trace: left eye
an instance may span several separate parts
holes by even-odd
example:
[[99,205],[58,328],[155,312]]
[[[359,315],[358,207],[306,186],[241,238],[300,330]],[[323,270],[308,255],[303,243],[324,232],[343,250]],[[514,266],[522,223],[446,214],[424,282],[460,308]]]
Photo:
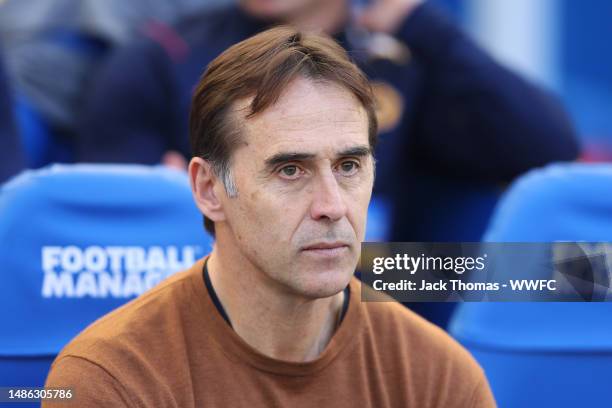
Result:
[[351,175],[355,173],[358,169],[359,168],[359,164],[354,161],[346,161],[342,163],[338,166],[338,170],[345,174],[346,175]]

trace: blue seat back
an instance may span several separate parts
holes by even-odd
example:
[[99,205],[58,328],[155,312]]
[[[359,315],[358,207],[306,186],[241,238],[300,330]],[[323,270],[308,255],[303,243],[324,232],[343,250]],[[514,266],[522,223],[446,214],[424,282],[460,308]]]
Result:
[[[607,378],[612,368],[612,303],[464,303],[458,307],[450,326],[451,333],[470,350],[485,369],[499,405],[504,407],[525,406],[560,407],[600,405],[609,400],[607,389]],[[543,242],[566,241],[607,242],[612,241],[612,165],[574,164],[556,164],[529,173],[517,181],[503,197],[485,236],[485,242]]]
[[[202,217],[193,202],[186,174],[162,167],[120,165],[56,165],[44,169],[25,172],[3,185],[0,191],[0,319],[0,385],[42,385],[46,371],[42,373],[36,369],[51,361],[66,343],[94,320],[139,295],[172,273],[188,267],[196,260],[210,251],[213,240],[203,230]],[[31,374],[31,382],[23,382]],[[35,368],[31,373],[28,366]]]

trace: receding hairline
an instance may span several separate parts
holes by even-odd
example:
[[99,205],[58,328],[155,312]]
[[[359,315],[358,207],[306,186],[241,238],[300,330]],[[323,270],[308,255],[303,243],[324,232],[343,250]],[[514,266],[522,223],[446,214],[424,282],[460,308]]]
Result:
[[[260,117],[283,104],[283,101],[286,101],[296,82],[302,80],[319,87],[320,86],[337,89],[353,101],[353,107],[344,109],[334,109],[334,111],[325,110],[310,113],[310,117],[320,117],[321,115],[337,117],[339,110],[344,110],[359,113],[360,121],[364,120],[365,125],[366,137],[368,137],[369,123],[370,118],[366,109],[358,98],[351,90],[344,86],[326,78],[318,78],[299,73],[283,88],[277,100],[263,111],[252,113],[251,108],[251,104],[256,96],[255,93],[251,95],[237,99],[229,105],[225,114],[225,118],[232,129],[232,133],[236,136],[244,136],[245,126],[247,122]],[[283,123],[290,124],[289,119],[294,118],[298,118],[304,121],[308,121],[308,118],[301,114],[292,112],[292,114],[283,115],[281,118],[286,119]],[[238,142],[247,143],[243,140],[235,140]]]

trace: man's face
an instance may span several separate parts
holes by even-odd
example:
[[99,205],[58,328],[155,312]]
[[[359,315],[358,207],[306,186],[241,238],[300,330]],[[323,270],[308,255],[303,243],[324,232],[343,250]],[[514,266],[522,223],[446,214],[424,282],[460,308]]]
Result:
[[[354,272],[360,253],[360,242],[364,239],[367,209],[373,185],[373,162],[368,141],[368,118],[365,110],[350,92],[334,84],[314,82],[308,79],[300,78],[293,81],[274,105],[250,119],[238,119],[244,141],[233,153],[231,163],[232,171],[238,194],[236,198],[228,198],[222,190],[217,193],[222,202],[226,223],[217,233],[218,245],[234,245],[255,268],[258,281],[284,291],[309,298],[328,297],[344,289]],[[244,117],[251,99],[240,101],[235,107],[237,116]]]
[[245,10],[253,16],[267,20],[285,21],[294,17],[306,11],[318,6],[328,0],[240,0],[240,3]]

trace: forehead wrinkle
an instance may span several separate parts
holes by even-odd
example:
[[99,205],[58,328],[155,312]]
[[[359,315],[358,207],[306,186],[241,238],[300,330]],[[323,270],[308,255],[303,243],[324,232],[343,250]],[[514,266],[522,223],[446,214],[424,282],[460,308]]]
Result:
[[[263,118],[262,122],[267,128],[282,131],[298,131],[315,130],[327,127],[339,128],[347,130],[352,129],[357,132],[362,130],[359,125],[361,125],[365,115],[361,115],[361,111],[354,109],[334,109],[333,111],[321,109],[315,112],[303,113],[286,113],[281,115],[276,118]],[[359,114],[356,118],[355,113]]]
[[[330,95],[321,103],[329,107],[330,103],[337,100],[340,107],[335,107],[331,109],[320,108],[315,111],[302,112],[303,104],[292,96],[290,88],[284,92],[276,103],[251,118],[246,117],[250,111],[250,107],[253,97],[248,97],[234,102],[232,112],[236,120],[237,128],[241,130],[243,134],[253,136],[263,136],[267,135],[293,133],[292,138],[303,132],[317,131],[325,128],[338,130],[343,134],[354,134],[364,132],[367,136],[368,128],[368,120],[367,113],[363,107],[353,95],[349,95],[352,101],[351,106],[346,105],[347,101],[346,96]],[[309,88],[302,94],[312,94],[314,90]],[[300,137],[305,140],[310,138],[305,134]],[[294,138],[290,143],[296,143]]]

